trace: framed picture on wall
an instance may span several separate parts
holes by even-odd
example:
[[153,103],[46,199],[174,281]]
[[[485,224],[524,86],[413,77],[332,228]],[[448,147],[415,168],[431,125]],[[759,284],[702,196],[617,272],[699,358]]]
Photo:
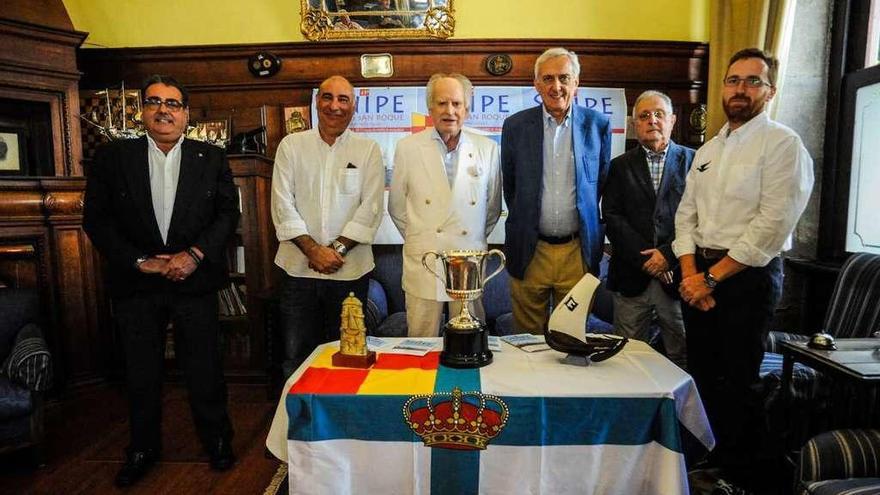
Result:
[[310,117],[310,107],[306,106],[294,106],[290,107],[284,107],[283,112],[285,131],[285,135],[310,129],[311,128]]
[[0,175],[22,175],[27,173],[27,161],[26,128],[0,126]]

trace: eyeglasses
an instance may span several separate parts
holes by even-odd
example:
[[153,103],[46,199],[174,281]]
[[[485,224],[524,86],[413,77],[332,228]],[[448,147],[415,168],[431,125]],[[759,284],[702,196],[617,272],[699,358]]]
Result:
[[547,86],[552,85],[557,79],[563,85],[567,85],[573,81],[574,77],[569,74],[562,74],[557,76],[548,74],[541,77],[541,83]]
[[724,85],[727,87],[735,87],[739,86],[740,82],[744,82],[747,87],[752,88],[758,88],[765,85],[771,86],[771,84],[757,76],[750,76],[743,78],[738,77],[740,76],[730,76],[724,79]]
[[166,99],[164,100],[158,97],[148,97],[143,100],[144,108],[149,109],[154,111],[159,109],[163,103],[169,112],[175,113],[181,111],[185,105],[181,102],[175,99]]
[[657,110],[652,112],[650,111],[645,111],[639,114],[637,117],[640,121],[649,121],[653,117],[659,120],[664,120],[667,114],[662,110]]

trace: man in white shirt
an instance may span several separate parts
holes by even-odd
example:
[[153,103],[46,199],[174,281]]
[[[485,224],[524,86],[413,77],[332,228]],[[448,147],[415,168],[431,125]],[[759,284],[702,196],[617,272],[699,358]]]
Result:
[[[406,295],[407,326],[409,336],[438,336],[444,301],[449,301],[442,283],[422,266],[422,256],[428,250],[486,249],[488,237],[500,216],[501,182],[498,145],[491,139],[463,128],[472,94],[472,86],[469,80],[460,74],[435,74],[429,80],[426,92],[427,105],[434,127],[400,140],[396,148],[394,169],[388,206],[390,216],[404,238],[403,255],[404,260],[402,284]],[[480,301],[475,301],[473,313],[483,320],[484,312]],[[456,315],[462,310],[458,303],[450,302],[450,315]]]
[[374,267],[371,245],[382,217],[384,182],[384,167],[379,146],[373,141],[347,130],[355,109],[354,87],[343,77],[333,75],[321,84],[317,95],[318,125],[316,129],[289,135],[282,140],[276,154],[273,174],[271,212],[280,246],[274,262],[287,273],[282,282],[280,298],[281,324],[285,340],[285,361],[282,366],[286,376],[293,372],[317,345],[339,338],[340,312],[343,299],[352,291],[362,303],[366,303],[369,273]]
[[763,110],[774,96],[778,60],[757,49],[744,49],[731,58],[723,84],[723,105],[728,121],[716,136],[697,151],[676,216],[676,236],[673,249],[681,264],[683,281],[680,285],[688,348],[688,368],[698,386],[718,442],[715,458],[722,467],[750,457],[748,439],[756,436],[761,412],[760,399],[754,389],[763,355],[763,339],[773,318],[782,290],[782,265],[780,254],[791,247],[791,234],[806,205],[813,183],[813,163],[799,137],[790,129],[770,119]]

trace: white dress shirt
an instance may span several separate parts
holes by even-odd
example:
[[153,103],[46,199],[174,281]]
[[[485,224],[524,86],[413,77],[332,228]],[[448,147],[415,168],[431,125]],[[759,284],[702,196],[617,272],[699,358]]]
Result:
[[150,183],[152,202],[155,216],[163,241],[167,243],[167,236],[174,207],[180,171],[181,155],[181,144],[185,136],[180,137],[178,141],[166,155],[151,137],[147,134]]
[[[437,143],[439,151],[443,160],[448,184],[452,189],[455,179],[459,158],[460,140],[454,149],[450,151],[437,130],[433,128],[432,138]],[[461,133],[459,139],[465,139],[466,134]]]
[[697,151],[686,180],[686,187],[676,215],[676,237],[672,247],[676,256],[694,253],[696,246],[718,249],[729,249],[728,256],[743,264],[758,267],[764,266],[781,252],[791,248],[791,235],[808,200],[813,183],[813,162],[797,133],[771,119],[763,112],[731,133],[727,123],[715,137]]
[[[384,194],[384,166],[379,147],[374,141],[347,130],[331,146],[322,140],[316,128],[308,131],[288,135],[280,143],[276,154],[273,174],[271,212],[280,246],[274,262],[292,276],[336,280],[355,280],[374,268],[371,245],[382,218]],[[325,246],[341,235],[361,244],[349,251],[341,268],[333,274],[323,274],[308,267],[308,259],[291,240],[307,233],[318,243]]]

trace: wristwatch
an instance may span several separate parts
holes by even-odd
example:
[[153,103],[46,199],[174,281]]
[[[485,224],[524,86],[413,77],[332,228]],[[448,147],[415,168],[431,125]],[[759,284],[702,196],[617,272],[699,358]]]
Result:
[[137,258],[134,263],[134,267],[135,269],[139,269],[140,264],[141,264],[148,260],[149,257],[144,255]]
[[706,286],[710,289],[714,289],[718,285],[718,281],[707,269],[704,273],[704,282]]
[[331,242],[331,247],[338,253],[342,256],[344,257],[347,253],[348,252],[348,248],[341,242],[337,240],[335,240]]

